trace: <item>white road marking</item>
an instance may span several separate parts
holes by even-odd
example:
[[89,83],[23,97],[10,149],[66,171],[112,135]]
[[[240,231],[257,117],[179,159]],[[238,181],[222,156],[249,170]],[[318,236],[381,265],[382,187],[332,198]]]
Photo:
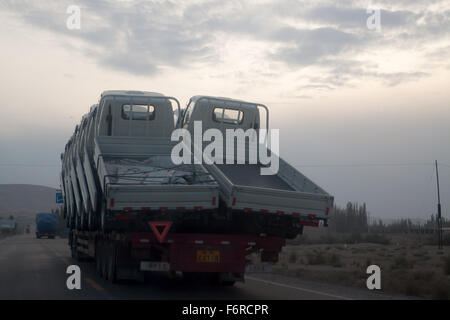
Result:
[[326,296],[337,299],[346,300],[354,300],[352,298],[331,294],[322,292],[303,288],[284,284],[276,282],[261,279],[247,276],[245,278],[250,280],[257,281],[264,283],[278,286],[287,288],[306,292],[321,295]]

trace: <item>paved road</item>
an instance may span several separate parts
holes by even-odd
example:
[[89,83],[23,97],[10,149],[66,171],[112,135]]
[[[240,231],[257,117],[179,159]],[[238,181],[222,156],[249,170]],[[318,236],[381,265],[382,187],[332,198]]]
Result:
[[[232,287],[225,288],[202,284],[195,285],[186,282],[179,278],[171,279],[166,276],[154,276],[144,284],[132,283],[118,285],[109,283],[96,275],[94,264],[85,262],[81,263],[71,259],[66,239],[35,239],[32,234],[25,234],[0,240],[0,299],[270,299],[293,300],[306,299],[384,299],[394,298],[389,296],[364,290],[349,288],[275,275],[256,275],[248,276],[245,283],[239,283]],[[67,275],[66,271],[67,265],[78,264],[82,272],[82,290],[68,290],[66,286]]]

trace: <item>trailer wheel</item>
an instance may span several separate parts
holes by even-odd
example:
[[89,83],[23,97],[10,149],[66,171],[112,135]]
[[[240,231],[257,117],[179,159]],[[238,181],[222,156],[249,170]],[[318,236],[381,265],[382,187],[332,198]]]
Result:
[[234,281],[225,281],[221,282],[221,285],[224,286],[229,287],[234,286],[234,285],[236,281],[232,280]]
[[108,248],[107,253],[107,260],[106,258],[107,264],[107,276],[108,280],[112,283],[117,283],[116,263],[116,254],[117,256],[116,246],[113,244],[112,246]]
[[107,260],[107,255],[106,248],[104,245],[101,250],[101,267],[102,279],[103,277],[106,281],[108,279]]
[[100,242],[96,244],[95,253],[96,271],[99,276],[102,277],[102,266],[101,262],[102,258]]

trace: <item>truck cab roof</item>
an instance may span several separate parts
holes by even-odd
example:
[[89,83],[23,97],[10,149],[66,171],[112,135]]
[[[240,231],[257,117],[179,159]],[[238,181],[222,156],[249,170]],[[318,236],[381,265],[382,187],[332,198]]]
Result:
[[104,91],[101,95],[101,97],[112,96],[129,96],[152,97],[164,97],[164,95],[160,93],[154,92],[145,91],[125,90],[106,90],[108,91]]
[[250,102],[241,100],[224,97],[215,96],[197,95],[192,97],[191,96],[191,101],[195,102],[194,103],[201,99],[205,99],[218,100],[228,102],[232,102],[241,104],[256,105],[258,104],[256,103]]

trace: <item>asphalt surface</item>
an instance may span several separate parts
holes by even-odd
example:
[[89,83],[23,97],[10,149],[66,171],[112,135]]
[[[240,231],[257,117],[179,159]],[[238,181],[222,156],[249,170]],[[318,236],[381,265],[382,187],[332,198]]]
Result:
[[[333,299],[341,300],[368,299],[401,299],[405,297],[396,297],[373,291],[345,287],[271,274],[254,274],[246,276],[246,283],[238,283],[233,287],[219,287],[203,283],[197,284],[185,281],[181,278],[170,278],[165,275],[151,275],[144,284],[140,283],[111,284],[98,276],[95,271],[95,264],[87,262],[78,262],[72,259],[66,239],[36,239],[33,234],[27,234],[9,237],[0,240],[0,299],[155,299],[165,300],[170,299],[222,299],[226,300],[255,299],[298,300],[312,299],[316,300]],[[69,275],[65,272],[69,265],[78,265],[81,269],[81,290],[69,290],[65,284]]]

